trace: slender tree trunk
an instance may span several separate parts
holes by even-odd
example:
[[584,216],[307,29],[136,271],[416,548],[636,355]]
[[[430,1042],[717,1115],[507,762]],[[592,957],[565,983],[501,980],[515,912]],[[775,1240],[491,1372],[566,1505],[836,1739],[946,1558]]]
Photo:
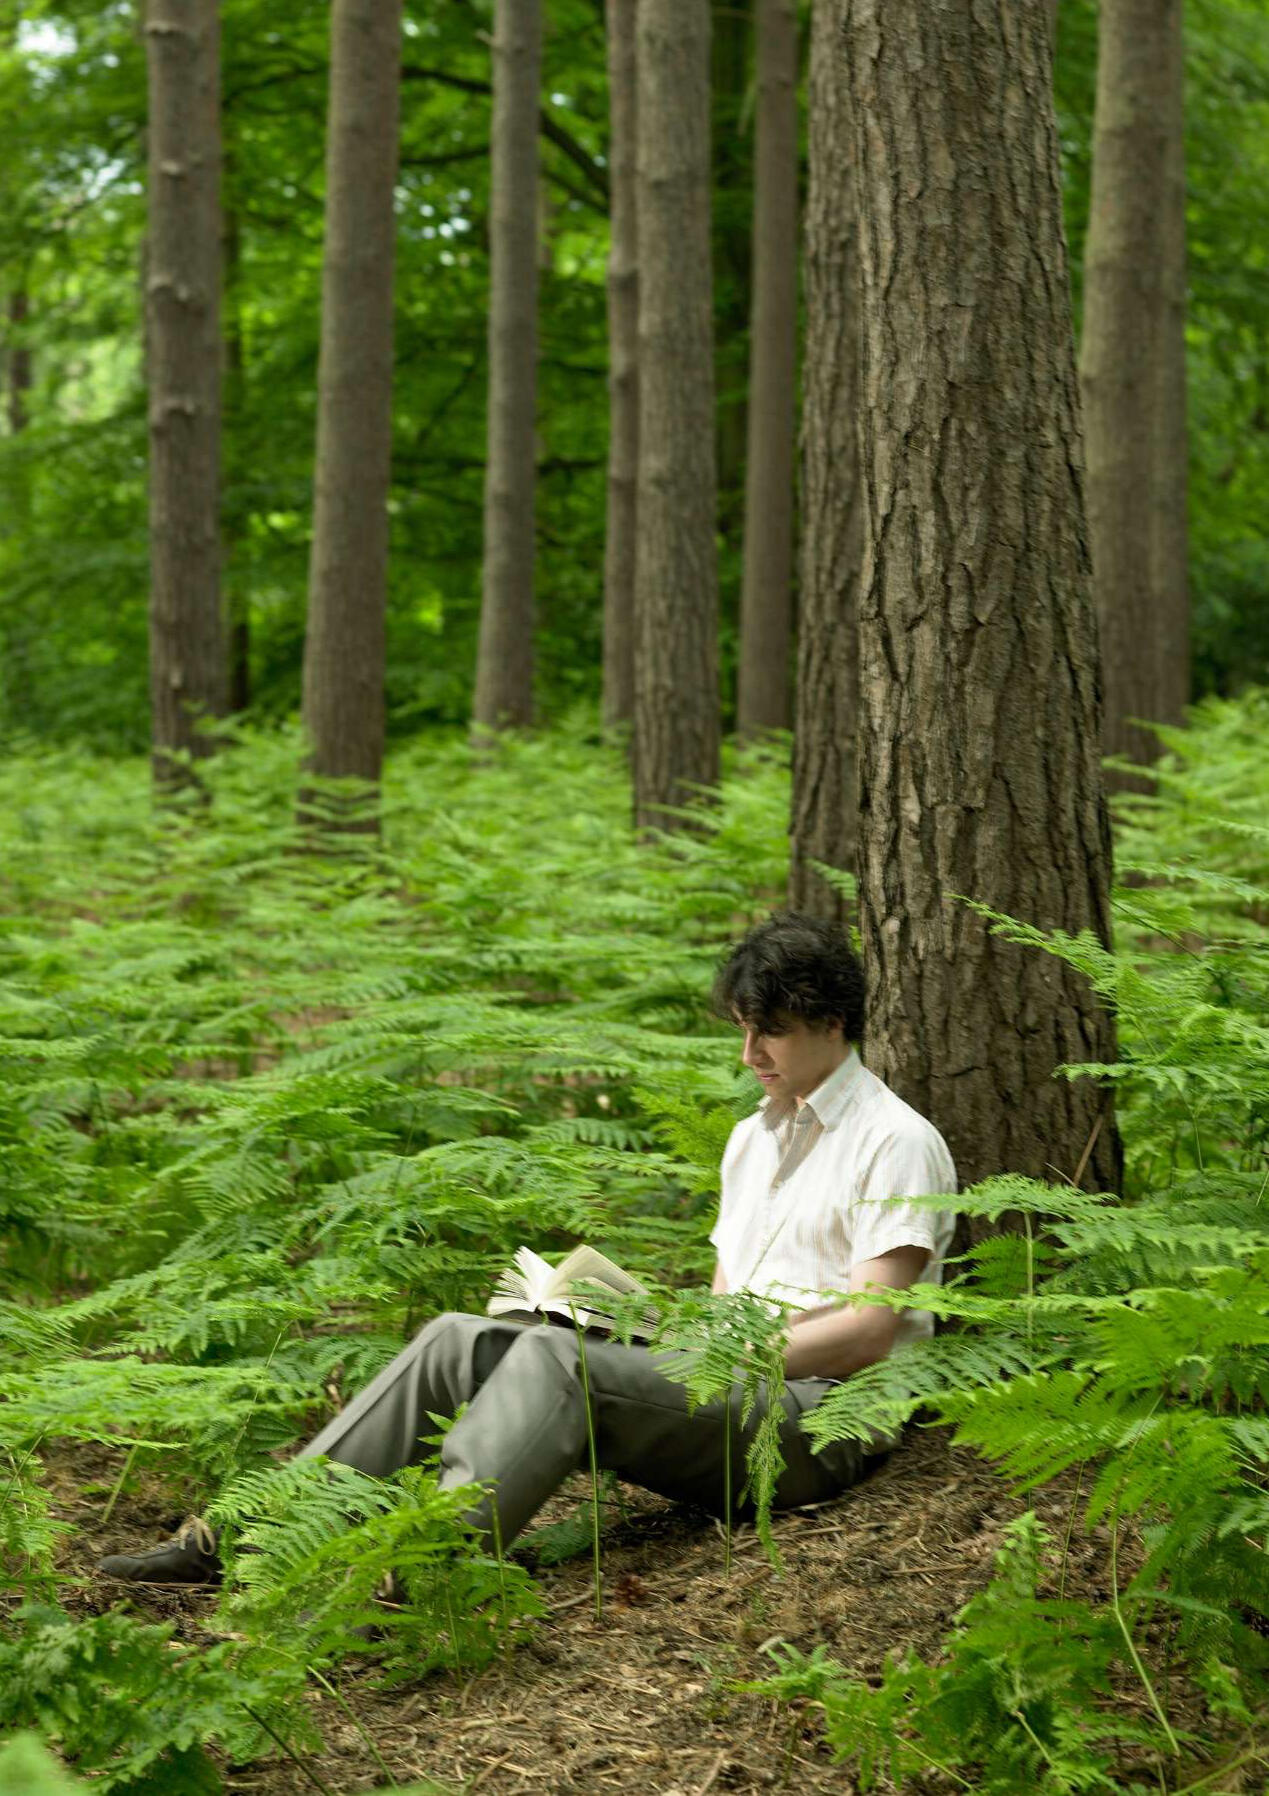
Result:
[[[1089,520],[1106,692],[1105,752],[1147,763],[1159,753],[1155,737],[1129,720],[1176,721],[1176,693],[1188,684],[1188,630],[1174,613],[1184,614],[1184,169],[1178,137],[1181,129],[1180,58],[1181,0],[1102,0],[1090,215],[1085,255],[1084,318],[1080,368],[1086,426]],[[1171,555],[1180,559],[1178,569],[1162,566]],[[1180,653],[1183,674],[1169,664]]]
[[791,645],[797,309],[798,137],[798,32],[795,0],[757,0],[757,101],[746,494],[737,725],[742,734],[789,727],[789,666]]
[[229,669],[229,711],[239,715],[250,706],[250,602],[241,562],[241,542],[248,510],[240,490],[242,467],[240,440],[246,409],[246,358],[242,311],[242,253],[240,220],[236,204],[225,205],[222,217],[225,282],[225,312],[223,342],[225,414],[222,503]]
[[[8,305],[9,338],[8,349],[8,416],[10,433],[16,437],[26,428],[28,421],[27,399],[32,380],[32,365],[30,348],[25,339],[25,329],[29,316],[29,299],[24,278],[9,294]],[[0,28],[0,41],[7,52],[15,50],[18,39],[18,19],[15,12]],[[23,480],[21,484],[24,489],[27,483]],[[24,500],[19,503],[25,509]]]
[[1166,10],[1166,83],[1159,98],[1166,117],[1167,143],[1160,222],[1162,274],[1162,300],[1158,357],[1158,426],[1155,433],[1156,462],[1152,553],[1162,621],[1163,666],[1159,716],[1163,722],[1180,723],[1191,696],[1191,662],[1189,582],[1187,375],[1185,330],[1187,307],[1186,187],[1184,80],[1185,65],[1183,0]]
[[1059,1064],[1113,1061],[1115,1028],[1084,980],[1054,958],[995,936],[964,900],[976,900],[1032,926],[1109,938],[1110,833],[1098,762],[1100,711],[1095,623],[1081,486],[1081,451],[1046,0],[850,0],[844,73],[855,137],[861,242],[863,471],[867,500],[860,606],[860,926],[866,975],[868,1063],[945,1133],[964,1183],[1004,1169],[1114,1189],[1121,1166],[1109,1097],[1090,1080],[1055,1077]]
[[[712,157],[711,224],[715,338],[717,531],[722,542],[740,544],[743,526],[748,384],[746,346],[750,306],[752,209],[748,202],[751,165],[747,142],[752,0],[729,0],[729,4],[713,8],[711,68],[711,153]],[[741,569],[736,555],[734,577],[724,560],[729,616],[738,617]]]
[[635,40],[636,0],[607,0],[607,29],[610,124],[609,160],[611,229],[607,292],[608,300],[610,429],[608,457],[603,674],[603,716],[608,727],[629,724],[633,713],[633,660],[638,448],[638,273],[636,187],[637,104]]
[[219,21],[217,0],[148,0],[145,29],[149,86],[148,159],[149,201],[147,295],[150,464],[149,498],[151,547],[150,678],[154,777],[160,786],[185,777],[171,756],[185,752],[197,760],[209,747],[195,727],[200,717],[224,715],[226,700],[226,664],[220,595],[219,488],[220,382],[220,230]]
[[[29,319],[29,295],[25,283],[10,292],[8,306],[9,330],[8,373],[8,423],[11,436],[17,437],[25,431],[29,423],[29,395],[33,377],[32,353],[25,334]],[[18,533],[29,530],[32,520],[32,464],[28,458],[21,456],[15,460],[9,485],[10,525]],[[19,658],[24,662],[26,653],[24,644]],[[11,648],[18,642],[15,635],[11,640]]]
[[537,255],[538,114],[542,26],[540,0],[496,0],[494,42],[488,436],[484,507],[483,593],[472,724],[484,729],[527,725],[532,721]]
[[803,368],[800,528],[800,609],[791,827],[790,905],[800,910],[842,921],[849,909],[845,897],[811,868],[812,859],[853,875],[855,865],[857,799],[855,746],[858,706],[858,587],[863,536],[863,511],[859,464],[858,371],[859,343],[858,245],[852,168],[855,150],[840,65],[846,0],[815,0],[812,16],[808,87],[808,189],[804,237],[806,335]]
[[381,773],[385,731],[384,678],[393,337],[394,186],[397,173],[401,0],[333,0],[326,166],[326,203],[314,516],[303,683],[303,718],[311,745],[310,771],[377,782]]
[[8,397],[9,426],[11,434],[18,435],[26,428],[29,420],[28,396],[32,381],[32,360],[30,348],[25,339],[25,330],[29,317],[29,298],[26,288],[22,287],[10,292],[8,311],[10,330]]
[[640,0],[638,22],[639,418],[638,543],[636,589],[634,775],[635,821],[638,829],[684,827],[657,807],[693,800],[695,785],[717,782],[719,754],[712,310],[709,222],[709,0]]

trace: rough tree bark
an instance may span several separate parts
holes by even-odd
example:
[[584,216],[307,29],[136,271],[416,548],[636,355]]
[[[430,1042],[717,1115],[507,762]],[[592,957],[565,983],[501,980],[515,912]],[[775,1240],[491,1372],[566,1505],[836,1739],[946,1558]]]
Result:
[[607,0],[607,46],[610,110],[609,154],[611,234],[607,281],[610,415],[604,586],[603,714],[607,727],[629,724],[633,711],[633,641],[636,544],[638,440],[638,279],[636,182],[637,107],[635,52],[636,0]]
[[[312,747],[307,769],[321,776],[352,776],[375,783],[381,775],[385,729],[384,674],[393,337],[394,186],[397,171],[401,0],[333,0],[326,162],[326,199],[314,516],[303,678],[303,719]],[[301,794],[301,814],[309,814],[308,793]]]
[[737,727],[744,734],[788,728],[792,603],[795,400],[797,342],[798,116],[798,26],[795,0],[757,0],[757,94],[754,185],[753,260],[745,516]]
[[1188,690],[1188,624],[1185,521],[1184,186],[1181,47],[1182,0],[1104,0],[1101,6],[1090,215],[1085,254],[1084,315],[1080,368],[1086,433],[1088,509],[1106,696],[1104,751],[1148,763],[1159,753],[1155,738],[1128,720],[1177,721]]
[[220,592],[219,489],[220,383],[220,224],[219,21],[217,0],[149,0],[145,23],[148,77],[148,254],[146,288],[151,584],[149,623],[152,767],[159,788],[186,778],[173,756],[185,751],[196,760],[208,751],[207,739],[195,728],[199,718],[223,716],[226,702],[226,663]]
[[1084,982],[1051,956],[1001,941],[962,899],[975,900],[1039,928],[1109,935],[1110,835],[1099,767],[1100,689],[1081,478],[1081,451],[1046,0],[850,0],[843,72],[854,130],[860,229],[865,546],[860,591],[860,926],[866,975],[868,1064],[943,1130],[965,1183],[1002,1169],[1114,1189],[1121,1165],[1110,1099],[1091,1080],[1054,1077],[1058,1064],[1114,1060],[1114,1025]]
[[495,9],[490,254],[488,441],[484,501],[483,592],[472,724],[481,729],[522,726],[532,722],[537,259],[538,125],[541,36],[541,0],[499,0]]
[[712,315],[709,222],[709,0],[640,0],[637,31],[639,283],[639,453],[633,766],[636,827],[676,829],[684,825],[657,808],[688,803],[695,784],[717,782],[719,760]]
[[[743,526],[748,379],[745,347],[749,323],[752,235],[752,215],[746,200],[750,178],[747,136],[752,37],[751,18],[753,0],[732,0],[711,10],[711,232],[714,287],[717,528],[721,541],[739,543]],[[740,569],[736,565],[734,600],[738,611]]]
[[848,910],[847,900],[812,869],[812,859],[854,873],[857,811],[855,742],[858,704],[857,594],[862,550],[863,511],[859,472],[858,367],[859,343],[858,251],[853,182],[853,139],[840,67],[845,0],[814,0],[808,78],[808,186],[804,235],[805,338],[801,440],[800,591],[791,827],[790,905],[841,922]]

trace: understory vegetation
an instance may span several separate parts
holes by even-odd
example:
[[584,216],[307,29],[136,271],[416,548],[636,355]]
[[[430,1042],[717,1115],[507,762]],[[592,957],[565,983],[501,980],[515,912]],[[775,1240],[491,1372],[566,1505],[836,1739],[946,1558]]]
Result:
[[[318,852],[293,824],[297,743],[290,731],[237,733],[207,770],[212,802],[153,813],[145,765],[35,748],[0,764],[0,1728],[31,1731],[104,1791],[216,1790],[217,1756],[321,1755],[303,1690],[368,1656],[390,1680],[480,1665],[531,1630],[543,1606],[524,1563],[482,1550],[425,1464],[383,1482],[283,1457],[433,1313],[482,1308],[495,1276],[523,1241],[550,1255],[586,1238],[647,1280],[695,1394],[780,1381],[775,1317],[745,1296],[705,1301],[718,1162],[730,1128],[755,1102],[732,1036],[703,1002],[721,948],[783,897],[788,771],[779,747],[736,750],[700,833],[635,847],[623,760],[585,716],[476,756],[462,738],[435,733],[396,751],[384,785],[385,838]],[[814,1412],[817,1440],[911,1419],[947,1421],[1019,1489],[1080,1467],[1080,1500],[1057,1533],[1028,1511],[1009,1533],[991,1585],[962,1612],[939,1663],[894,1659],[877,1688],[852,1680],[825,1656],[774,1646],[766,1692],[822,1705],[829,1737],[862,1789],[937,1772],[964,1789],[1216,1791],[1265,1774],[1269,1684],[1269,949],[1269,771],[1263,759],[1269,696],[1204,703],[1158,770],[1156,794],[1119,800],[1115,951],[995,926],[1082,969],[1119,1016],[1121,1061],[1097,1072],[1114,1091],[1127,1152],[1126,1201],[998,1177],[958,1200],[980,1217],[1019,1212],[1023,1232],[989,1239],[908,1300],[947,1318],[939,1335],[851,1378]],[[226,1529],[231,1563],[210,1643],[196,1651],[122,1612],[77,1619],[58,1569],[65,1530],[45,1480],[50,1456],[105,1442],[118,1457],[102,1513],[122,1516],[141,1469]],[[1065,1581],[1066,1542],[1095,1523],[1140,1530],[1145,1561],[1099,1602]],[[65,1775],[25,1733],[0,1754],[0,1788],[66,1790]],[[1211,1725],[1201,1739],[1173,1724],[1166,1695],[1173,1676],[1202,1692]],[[777,1463],[774,1439],[760,1431],[749,1464],[764,1523]],[[403,1578],[410,1600],[384,1618],[372,1595],[386,1569]],[[1113,1696],[1126,1674],[1145,1698],[1127,1714]]]

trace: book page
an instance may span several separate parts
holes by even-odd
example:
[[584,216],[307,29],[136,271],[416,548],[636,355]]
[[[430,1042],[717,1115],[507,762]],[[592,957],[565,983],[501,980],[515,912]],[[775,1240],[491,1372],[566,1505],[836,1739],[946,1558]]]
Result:
[[641,1282],[618,1266],[595,1248],[582,1244],[570,1252],[553,1272],[543,1294],[552,1297],[566,1297],[570,1289],[585,1280],[592,1280],[605,1285],[621,1294],[646,1290]]
[[[576,1310],[576,1322],[582,1327],[607,1328],[607,1317],[575,1300],[570,1306],[570,1291],[584,1280],[592,1280],[619,1295],[647,1290],[643,1284],[596,1249],[585,1244],[575,1247],[556,1268],[525,1245],[517,1249],[513,1265],[500,1276],[485,1309],[488,1316],[528,1322],[540,1314],[551,1315],[568,1324]],[[636,1329],[636,1338],[647,1339],[647,1332]]]
[[521,1246],[514,1257],[514,1265],[501,1275],[487,1306],[487,1314],[502,1315],[512,1310],[533,1310],[538,1308],[554,1276],[554,1270],[550,1264],[526,1246]]

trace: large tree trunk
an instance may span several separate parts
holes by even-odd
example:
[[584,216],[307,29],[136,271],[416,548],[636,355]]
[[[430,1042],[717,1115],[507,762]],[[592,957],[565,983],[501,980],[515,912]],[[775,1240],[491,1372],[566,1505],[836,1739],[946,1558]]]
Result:
[[800,525],[800,605],[791,828],[790,904],[797,909],[841,921],[848,909],[846,898],[811,868],[814,859],[847,873],[854,873],[857,805],[855,744],[858,706],[857,594],[862,550],[863,510],[859,471],[858,384],[859,318],[857,228],[851,167],[855,156],[846,93],[840,70],[845,0],[814,0],[808,82],[808,187],[804,239],[806,333],[803,366]]
[[217,0],[149,0],[145,26],[149,94],[148,143],[149,222],[146,276],[150,461],[149,500],[151,554],[150,665],[153,771],[160,787],[185,777],[171,757],[185,752],[196,759],[208,752],[207,739],[195,728],[199,718],[223,716],[226,702],[226,664],[220,593],[219,490],[220,380],[220,226],[219,21]]
[[757,98],[746,491],[737,726],[743,734],[788,727],[794,485],[795,392],[797,348],[798,79],[798,32],[795,0],[757,0]]
[[638,279],[636,182],[637,109],[635,23],[637,0],[607,0],[607,31],[610,114],[609,154],[611,229],[608,275],[609,379],[610,422],[605,557],[603,676],[603,717],[609,727],[628,724],[633,714],[634,591],[636,546],[638,438]]
[[537,253],[538,125],[541,36],[540,0],[499,0],[495,10],[490,261],[488,440],[484,504],[483,595],[472,723],[486,730],[532,722]]
[[638,546],[636,577],[634,787],[636,827],[680,829],[684,820],[666,816],[658,806],[685,804],[697,796],[692,787],[717,782],[719,763],[712,318],[709,224],[709,0],[640,0],[638,20],[639,417]]
[[964,1183],[1001,1170],[1115,1188],[1121,1165],[1109,1096],[1088,1079],[1055,1078],[1057,1065],[1114,1060],[1114,1026],[1085,981],[1042,952],[1002,941],[963,900],[975,900],[1037,928],[1109,937],[1110,834],[1099,768],[1100,704],[1096,633],[1080,476],[1081,454],[1046,0],[850,0],[848,50],[841,63],[855,135],[861,244],[863,470],[867,509],[860,597],[860,927],[867,982],[867,1062],[946,1135]]
[[1085,254],[1084,317],[1080,367],[1086,428],[1089,521],[1106,693],[1105,752],[1148,763],[1159,753],[1156,739],[1129,719],[1175,722],[1188,687],[1188,627],[1185,572],[1184,203],[1180,37],[1182,0],[1102,0],[1090,215]]
[[314,521],[303,681],[303,717],[311,745],[310,770],[320,775],[380,779],[385,733],[385,636],[393,337],[394,184],[397,173],[401,0],[333,0]]

